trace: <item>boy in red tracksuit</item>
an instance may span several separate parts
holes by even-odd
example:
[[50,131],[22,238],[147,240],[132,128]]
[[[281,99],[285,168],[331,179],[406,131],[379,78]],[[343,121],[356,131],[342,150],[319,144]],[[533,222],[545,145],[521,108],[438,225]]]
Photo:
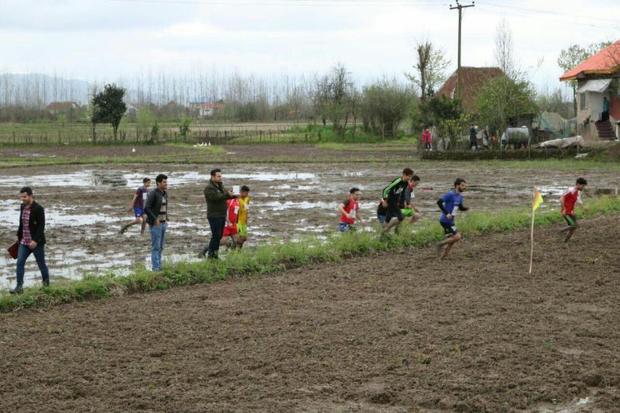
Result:
[[227,199],[227,208],[226,223],[223,234],[223,238],[230,237],[227,241],[227,246],[230,248],[236,248],[237,243],[238,229],[238,221],[239,211],[240,207],[238,198]]
[[587,184],[587,181],[583,178],[578,178],[574,187],[568,189],[560,198],[561,208],[561,213],[568,225],[568,226],[561,231],[567,233],[564,241],[568,242],[578,227],[575,211],[575,207],[577,203],[583,205],[581,198],[581,193]]

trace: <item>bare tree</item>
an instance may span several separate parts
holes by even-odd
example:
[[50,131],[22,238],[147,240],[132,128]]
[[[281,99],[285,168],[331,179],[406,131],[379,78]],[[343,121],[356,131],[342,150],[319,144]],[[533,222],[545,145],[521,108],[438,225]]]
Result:
[[415,72],[411,74],[407,73],[404,75],[418,87],[420,99],[424,101],[427,96],[432,96],[439,85],[445,80],[445,71],[450,62],[449,60],[445,59],[443,51],[434,47],[430,41],[425,41],[416,45],[416,52],[417,62],[414,67]]
[[497,27],[495,41],[495,59],[496,63],[508,77],[514,80],[518,77],[519,71],[515,63],[512,35],[512,31],[508,23],[504,18]]

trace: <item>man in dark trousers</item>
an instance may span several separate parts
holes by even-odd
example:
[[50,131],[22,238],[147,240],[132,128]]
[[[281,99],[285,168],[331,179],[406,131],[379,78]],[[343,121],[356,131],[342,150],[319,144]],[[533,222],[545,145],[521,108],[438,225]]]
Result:
[[168,212],[167,176],[163,174],[159,174],[156,178],[156,188],[149,193],[146,200],[144,212],[147,217],[147,222],[150,228],[152,248],[151,255],[152,271],[161,271],[162,261],[162,254],[165,243],[165,234],[167,229],[168,217]]
[[211,231],[211,239],[208,245],[200,252],[199,257],[204,258],[206,254],[209,259],[218,259],[218,253],[226,222],[227,206],[227,200],[238,197],[223,186],[222,179],[222,173],[220,169],[214,169],[210,172],[211,178],[204,190],[204,194],[207,205],[207,216]]
[[29,187],[23,187],[20,191],[20,198],[21,202],[19,227],[17,232],[17,236],[19,244],[16,271],[16,287],[9,292],[13,294],[19,294],[23,292],[23,286],[25,270],[25,263],[30,254],[34,254],[38,266],[42,276],[43,286],[49,286],[49,272],[45,260],[44,248],[45,242],[45,217],[44,208],[34,201],[33,190]]

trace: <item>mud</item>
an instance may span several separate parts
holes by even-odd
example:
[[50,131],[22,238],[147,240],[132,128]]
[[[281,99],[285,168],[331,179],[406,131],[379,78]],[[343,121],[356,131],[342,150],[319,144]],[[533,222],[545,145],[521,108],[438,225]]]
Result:
[[[23,185],[33,186],[38,201],[46,207],[48,243],[46,253],[53,282],[81,277],[85,273],[100,273],[110,271],[125,273],[135,266],[149,265],[150,239],[148,233],[140,237],[138,227],[134,226],[124,235],[117,234],[121,224],[133,220],[126,211],[134,192],[145,175],[154,178],[160,171],[169,175],[170,219],[165,255],[168,259],[193,261],[210,236],[203,193],[212,164],[188,165],[173,165],[125,166],[119,167],[89,166],[14,168],[3,170],[0,182],[0,245],[10,245],[14,238],[19,214],[18,190]],[[401,164],[378,168],[376,164],[311,164],[277,165],[233,164],[224,166],[225,183],[230,186],[248,184],[252,191],[249,247],[266,241],[281,242],[307,236],[323,237],[336,230],[338,217],[336,210],[338,203],[344,200],[350,187],[357,186],[363,190],[362,213],[365,221],[360,226],[365,230],[371,230],[376,225],[375,210],[382,188],[401,171]],[[423,178],[415,199],[424,214],[424,219],[437,219],[436,199],[450,188],[450,184],[456,176],[466,177],[470,185],[465,202],[474,210],[498,212],[502,209],[528,204],[534,183],[539,186],[547,199],[542,208],[557,208],[559,194],[575,180],[572,172],[553,172],[541,176],[537,170],[494,169],[463,164],[451,165],[435,162],[422,164],[415,171]],[[601,192],[613,192],[620,184],[620,179],[615,172],[597,171],[586,176],[591,183],[589,190],[593,196]],[[14,261],[0,255],[0,288],[6,288],[14,282]],[[26,284],[36,284],[40,279],[33,259],[27,265]]]
[[399,251],[294,270],[269,276],[234,279],[226,282],[101,301],[67,305],[45,310],[0,315],[0,410],[15,412],[87,411],[92,412],[334,412],[616,412],[620,403],[620,333],[620,259],[615,248],[619,216],[586,220],[570,244],[562,243],[556,226],[539,230],[534,275],[527,274],[529,248],[527,231],[466,239],[446,261],[436,260],[433,249]]

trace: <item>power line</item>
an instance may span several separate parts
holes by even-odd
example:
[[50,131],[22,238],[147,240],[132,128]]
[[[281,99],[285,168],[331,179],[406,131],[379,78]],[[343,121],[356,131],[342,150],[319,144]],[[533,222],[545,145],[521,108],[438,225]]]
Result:
[[245,5],[258,5],[263,6],[267,5],[282,6],[300,6],[304,7],[321,5],[319,6],[373,5],[392,5],[415,6],[438,6],[437,2],[429,0],[422,0],[418,1],[414,0],[343,0],[339,1],[329,0],[259,0],[255,1],[243,0],[239,1],[223,0],[108,0],[109,2],[130,3],[172,4],[183,4],[226,5],[232,6]]

